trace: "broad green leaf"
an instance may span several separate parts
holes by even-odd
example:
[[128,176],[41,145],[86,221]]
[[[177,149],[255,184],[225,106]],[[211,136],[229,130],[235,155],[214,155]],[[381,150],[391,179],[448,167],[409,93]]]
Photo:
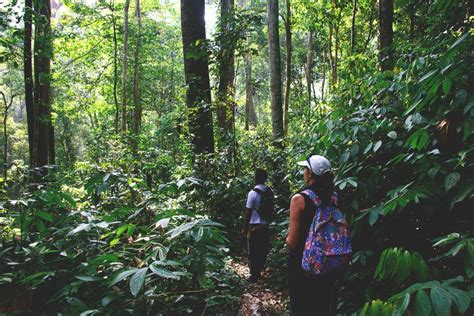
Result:
[[470,194],[474,193],[474,184],[470,184],[470,185],[463,187],[453,199],[452,201],[452,205],[461,202]]
[[191,229],[200,222],[198,221],[200,220],[193,220],[193,221],[183,224],[167,232],[167,235],[169,235],[169,239],[172,239]]
[[418,139],[417,145],[416,148],[420,150],[424,148],[427,144],[429,140],[429,136],[427,131],[426,130],[422,130]]
[[147,274],[148,268],[148,267],[138,269],[135,273],[131,278],[130,281],[130,289],[133,296],[136,297],[140,291],[143,286]]
[[471,36],[469,32],[467,32],[457,40],[450,46],[448,50],[450,50],[456,47],[462,42],[467,38],[465,37]]
[[120,242],[120,238],[117,237],[117,238],[112,239],[109,244],[111,247],[112,247],[119,243]]
[[128,227],[127,232],[127,236],[130,237],[132,236],[136,229],[136,226],[133,224],[129,224]]
[[40,233],[44,233],[46,231],[46,227],[43,221],[41,220],[37,220],[36,225],[37,228]]
[[452,84],[452,80],[450,78],[446,78],[443,82],[442,88],[445,95],[449,95],[448,94],[451,88]]
[[460,179],[460,174],[456,172],[454,172],[449,174],[448,174],[444,180],[444,187],[446,192],[447,192],[453,188],[457,183]]
[[120,296],[113,294],[112,294],[104,297],[101,302],[102,306],[105,307],[111,303],[113,301],[119,298],[120,298]]
[[37,216],[49,222],[52,222],[53,220],[53,216],[49,213],[45,211],[37,211],[36,213],[36,217]]
[[92,224],[86,223],[81,223],[74,229],[70,231],[67,235],[68,236],[74,235],[80,232],[85,230],[88,231],[90,229],[91,225]]
[[380,140],[376,142],[374,146],[373,151],[376,152],[378,151],[382,144],[382,141]]
[[375,271],[374,276],[375,279],[379,280],[383,279],[384,276],[382,272],[383,272],[383,268],[385,264],[386,257],[389,250],[387,249],[385,249],[382,253]]
[[455,306],[456,309],[462,316],[468,308],[469,308],[471,300],[470,296],[465,292],[456,288],[454,288],[450,287],[448,290],[449,294],[450,294]]
[[433,287],[430,292],[431,301],[432,303],[433,309],[437,316],[446,316],[450,315],[450,313],[451,303],[452,303],[450,294],[447,291],[440,287]]
[[341,165],[347,162],[350,156],[350,152],[347,152],[347,151],[343,153],[340,157],[339,162]]
[[118,273],[115,277],[113,277],[109,284],[109,287],[112,286],[128,277],[129,276],[135,273],[137,270],[136,268],[128,270]]
[[431,311],[431,304],[430,300],[428,296],[424,290],[421,290],[417,292],[417,294],[415,300],[414,312],[415,316],[421,316],[430,315]]
[[149,267],[152,272],[161,277],[166,278],[174,279],[179,280],[180,278],[180,276],[173,272],[163,268],[155,266],[157,265],[153,263]]
[[388,137],[395,140],[397,137],[397,132],[395,131],[390,131],[387,135]]
[[125,224],[121,226],[117,229],[116,233],[116,236],[119,237],[128,229],[128,224]]
[[375,209],[374,209],[370,211],[369,216],[369,223],[371,227],[377,220],[379,215],[379,214],[377,210]]
[[104,279],[98,276],[75,276],[76,279],[86,282],[91,282],[103,280]]
[[406,249],[401,257],[401,260],[398,269],[397,268],[396,280],[398,284],[401,284],[407,279],[411,272],[412,268],[412,259],[411,255]]
[[407,309],[410,302],[410,294],[408,293],[406,293],[403,298],[403,299],[394,311],[393,314],[394,315],[404,315],[404,314]]

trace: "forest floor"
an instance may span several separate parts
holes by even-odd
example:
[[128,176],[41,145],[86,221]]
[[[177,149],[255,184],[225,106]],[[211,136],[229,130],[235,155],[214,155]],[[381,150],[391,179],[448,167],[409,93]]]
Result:
[[[246,316],[255,315],[261,316],[274,315],[284,315],[287,310],[288,297],[288,293],[280,292],[273,287],[269,281],[278,273],[278,271],[267,267],[262,274],[262,278],[257,283],[249,284],[247,286],[244,290],[241,297],[241,302],[240,315]],[[228,263],[230,268],[242,279],[246,279],[250,276],[249,271],[247,257],[244,255],[239,257],[235,257]]]

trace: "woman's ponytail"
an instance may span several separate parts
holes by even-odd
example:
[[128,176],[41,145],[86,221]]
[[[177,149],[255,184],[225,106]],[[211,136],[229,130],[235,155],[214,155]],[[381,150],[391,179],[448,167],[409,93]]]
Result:
[[313,175],[316,180],[315,187],[316,191],[315,193],[320,197],[322,204],[322,206],[329,206],[330,204],[334,188],[333,176],[332,172],[327,172],[319,176],[315,175]]

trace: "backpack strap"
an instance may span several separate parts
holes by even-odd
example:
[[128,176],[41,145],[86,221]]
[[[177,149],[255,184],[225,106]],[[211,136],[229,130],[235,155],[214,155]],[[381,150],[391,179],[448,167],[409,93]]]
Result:
[[313,190],[306,189],[300,192],[300,193],[305,195],[309,197],[312,202],[313,202],[317,209],[318,208],[321,204],[322,203],[320,199]]

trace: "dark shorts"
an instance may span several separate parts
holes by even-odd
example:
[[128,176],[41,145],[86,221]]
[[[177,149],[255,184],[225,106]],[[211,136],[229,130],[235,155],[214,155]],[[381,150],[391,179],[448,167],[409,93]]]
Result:
[[294,315],[298,316],[305,315],[318,316],[335,315],[336,297],[336,282],[342,275],[342,271],[333,272],[329,275],[317,276],[309,276],[301,267],[301,256],[297,256],[290,250],[288,261],[288,280],[291,308]]

